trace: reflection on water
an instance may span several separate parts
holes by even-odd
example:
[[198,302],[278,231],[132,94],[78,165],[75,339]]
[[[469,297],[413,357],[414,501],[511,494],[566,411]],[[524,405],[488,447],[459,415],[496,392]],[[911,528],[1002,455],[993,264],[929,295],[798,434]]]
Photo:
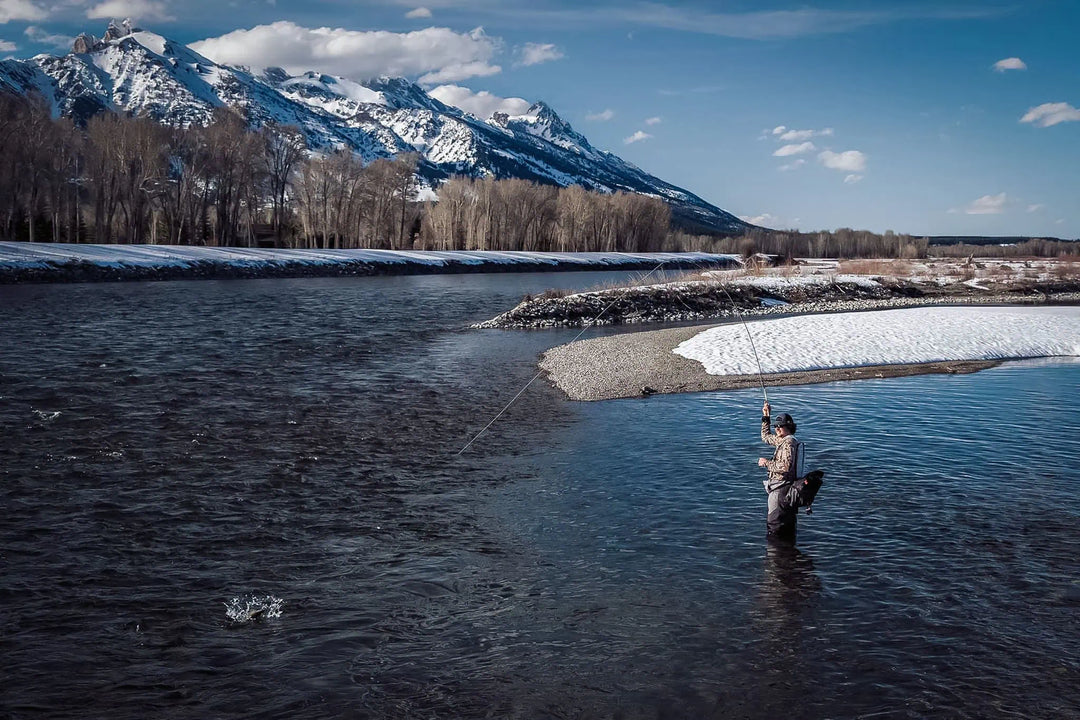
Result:
[[822,583],[814,571],[814,564],[811,556],[797,548],[794,544],[767,539],[763,581],[758,594],[760,608],[766,616],[777,619],[781,625],[793,621],[798,622],[799,613],[822,590]]
[[753,391],[574,405],[537,382],[466,455],[455,454],[535,372],[536,354],[577,332],[469,332],[467,324],[494,315],[524,294],[562,283],[595,284],[592,276],[503,275],[0,288],[0,450],[0,554],[1,710],[15,717],[649,717],[1072,717],[1080,706],[1077,607],[1080,547],[1072,488],[1080,456],[1080,426],[1071,401],[1080,373],[1078,364],[1010,365],[973,376],[942,376],[776,389],[775,408],[795,415],[812,464],[829,472],[812,516],[801,518],[798,547],[767,545],[758,433],[760,397]]

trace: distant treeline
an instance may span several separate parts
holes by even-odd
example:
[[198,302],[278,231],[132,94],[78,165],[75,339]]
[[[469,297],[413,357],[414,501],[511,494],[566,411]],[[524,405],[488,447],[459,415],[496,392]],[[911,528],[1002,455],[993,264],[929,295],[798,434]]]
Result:
[[1005,247],[932,246],[927,238],[845,229],[829,232],[805,233],[755,229],[740,237],[688,234],[672,227],[669,206],[659,198],[624,192],[609,194],[574,186],[562,188],[515,179],[452,177],[438,187],[438,201],[418,201],[417,154],[406,154],[365,164],[348,149],[317,155],[308,150],[299,129],[269,124],[254,132],[237,112],[221,108],[207,127],[171,128],[146,118],[100,112],[81,127],[66,119],[53,120],[45,101],[0,92],[0,239],[39,242],[137,243],[314,248],[461,249],[555,251],[698,251],[807,257],[922,257],[930,254],[1075,255],[1076,243],[1036,239]]
[[[984,237],[972,236],[929,236],[930,246],[963,244],[980,246],[987,245],[1007,245],[1018,244],[1033,239],[1031,236],[988,236]],[[1071,242],[1057,237],[1046,237],[1045,240]]]
[[832,231],[803,232],[755,229],[739,237],[715,238],[686,237],[681,244],[688,250],[706,249],[712,252],[737,253],[747,256],[756,253],[776,255],[782,258],[808,257],[813,258],[885,258],[966,257],[973,255],[988,257],[1016,257],[1035,256],[1044,257],[1075,256],[1080,254],[1080,242],[1034,238],[996,245],[972,244],[960,242],[949,245],[936,245],[927,237],[919,237],[887,231],[883,234],[847,228]]

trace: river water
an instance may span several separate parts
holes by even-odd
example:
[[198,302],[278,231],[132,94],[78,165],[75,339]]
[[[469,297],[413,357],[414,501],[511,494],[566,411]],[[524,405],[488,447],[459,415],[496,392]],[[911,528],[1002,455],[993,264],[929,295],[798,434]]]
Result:
[[[975,375],[919,377],[775,389],[773,407],[796,416],[811,464],[828,472],[814,515],[801,517],[798,550],[766,545],[757,435],[761,394],[750,391],[571,404],[538,379],[465,454],[456,453],[534,376],[537,353],[576,336],[576,331],[472,331],[466,327],[550,286],[585,287],[620,277],[611,272],[0,287],[0,650],[0,716],[13,717],[207,718],[460,717],[1076,717],[1080,711],[1080,510],[1074,500],[1080,456],[1080,364],[1064,361],[1010,364]],[[276,608],[243,623],[226,606],[270,597]]]

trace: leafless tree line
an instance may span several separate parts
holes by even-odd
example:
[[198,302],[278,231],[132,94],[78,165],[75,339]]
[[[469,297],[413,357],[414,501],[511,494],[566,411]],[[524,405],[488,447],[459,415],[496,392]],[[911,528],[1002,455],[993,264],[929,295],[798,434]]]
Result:
[[727,252],[747,255],[762,253],[784,257],[881,258],[917,258],[926,256],[930,240],[887,231],[883,235],[864,230],[841,229],[806,233],[795,231],[778,231],[756,228],[740,236],[720,239],[715,245],[717,252]]
[[66,119],[53,120],[45,102],[0,93],[0,239],[65,242],[192,244],[218,246],[252,246],[258,241],[280,247],[411,247],[418,218],[415,181],[416,156],[404,155],[363,165],[352,152],[340,151],[325,156],[310,154],[299,129],[269,124],[253,132],[241,115],[223,108],[206,127],[172,128],[148,119],[108,113],[95,114],[82,129]]
[[440,201],[417,201],[417,156],[411,153],[365,163],[347,148],[325,154],[310,154],[298,129],[271,125],[252,132],[239,114],[222,108],[206,127],[172,128],[148,119],[105,113],[94,115],[82,129],[66,119],[53,120],[44,101],[0,94],[0,238],[58,242],[137,243],[338,248],[643,251],[663,249],[668,237],[671,211],[662,200],[629,193],[600,194],[579,187],[559,188],[518,180],[451,178],[439,188]]
[[1031,238],[1020,242],[992,245],[961,243],[930,246],[929,255],[937,257],[992,257],[1005,258],[1046,257],[1075,258],[1080,255],[1080,243],[1073,241],[1066,241],[1037,238]]
[[425,204],[418,244],[425,249],[640,252],[665,250],[671,223],[669,206],[658,198],[623,192],[608,194],[589,191],[577,185],[562,188],[516,179],[497,180],[453,177],[440,186],[438,202]]
[[439,188],[440,201],[417,201],[417,156],[410,153],[366,163],[346,148],[325,154],[310,153],[298,129],[270,124],[253,133],[239,114],[221,108],[206,127],[171,128],[148,119],[105,113],[94,115],[82,129],[65,119],[53,120],[44,101],[5,95],[0,97],[0,217],[0,238],[60,242],[137,243],[338,248],[643,251],[664,249],[670,228],[670,209],[662,200],[629,193],[603,194],[578,187],[560,188],[519,180],[451,178]]
[[817,232],[779,231],[757,228],[738,236],[723,237],[692,235],[676,232],[668,244],[677,251],[695,251],[739,254],[745,256],[761,253],[786,258],[885,258],[912,259],[930,257],[967,257],[972,255],[986,257],[1060,257],[1080,254],[1080,244],[1073,241],[1033,238],[1013,243],[976,245],[967,243],[931,244],[931,238],[895,233],[889,230],[882,234],[847,228]]

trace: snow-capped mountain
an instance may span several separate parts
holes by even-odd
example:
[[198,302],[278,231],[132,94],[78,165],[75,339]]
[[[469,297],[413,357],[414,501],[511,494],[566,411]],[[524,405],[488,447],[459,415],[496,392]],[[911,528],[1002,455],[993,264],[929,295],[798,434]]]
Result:
[[102,110],[145,114],[167,125],[182,126],[208,123],[215,108],[226,106],[241,109],[255,128],[269,122],[299,127],[312,149],[350,147],[367,161],[404,152],[421,154],[420,174],[431,184],[453,174],[521,178],[564,186],[575,184],[602,191],[624,190],[658,196],[670,202],[675,220],[686,227],[729,233],[739,232],[749,227],[743,221],[688,192],[656,178],[611,153],[596,149],[542,101],[535,104],[522,116],[495,113],[489,118],[478,118],[429,96],[421,87],[403,78],[383,78],[362,82],[311,72],[294,77],[277,67],[258,72],[218,64],[179,43],[147,31],[110,27],[103,39],[81,34],[67,56],[40,55],[28,60],[0,60],[0,90],[41,94],[56,114],[83,120]]

